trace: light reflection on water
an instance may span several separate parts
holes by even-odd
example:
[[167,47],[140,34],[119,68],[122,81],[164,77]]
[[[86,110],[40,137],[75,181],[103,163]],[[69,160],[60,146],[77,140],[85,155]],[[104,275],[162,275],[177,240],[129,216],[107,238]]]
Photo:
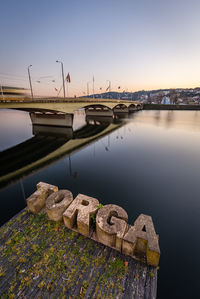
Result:
[[[0,194],[2,220],[7,210],[7,218],[25,206],[23,195],[22,183],[26,197],[34,192],[36,184],[40,181],[47,182],[72,191],[75,196],[80,193],[98,198],[103,204],[114,203],[124,208],[129,213],[129,224],[134,221],[141,212],[152,216],[156,230],[160,237],[161,256],[158,280],[158,298],[198,298],[198,282],[200,261],[199,257],[200,247],[199,235],[200,223],[200,185],[199,181],[200,175],[200,111],[142,111],[134,114],[133,118],[126,120],[126,125],[75,153],[65,157],[53,164],[21,180],[21,183],[17,183],[2,190]],[[28,119],[20,112],[15,112],[15,124],[11,123],[12,112],[6,112],[6,118],[1,119],[1,124],[7,121],[8,126],[1,127],[0,140],[3,147],[21,142],[23,138],[30,138],[32,133]],[[19,139],[15,132],[21,132]]]

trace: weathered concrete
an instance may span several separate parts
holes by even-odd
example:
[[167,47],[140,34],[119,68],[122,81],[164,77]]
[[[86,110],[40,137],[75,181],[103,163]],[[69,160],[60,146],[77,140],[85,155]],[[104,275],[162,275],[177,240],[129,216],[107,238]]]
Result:
[[[38,213],[44,206],[46,199],[46,208],[49,219],[56,221],[61,221],[63,216],[65,226],[82,234],[117,250],[125,254],[154,266],[158,266],[160,255],[160,251],[158,241],[158,237],[155,232],[152,217],[142,214],[137,218],[133,226],[127,225],[128,217],[126,211],[117,205],[109,204],[102,207],[97,199],[81,194],[79,194],[73,201],[73,197],[70,191],[66,190],[61,190],[52,194],[47,198],[46,191],[51,190],[51,193],[54,192],[57,187],[42,183],[39,183],[37,186],[41,192],[36,192],[26,200],[29,206],[29,210],[34,213]],[[94,225],[96,222],[96,231]]]
[[30,197],[26,199],[27,204],[28,208],[31,212],[35,214],[40,212],[41,209],[44,208],[47,197],[52,193],[58,191],[58,187],[45,183],[41,182],[37,184],[37,191],[33,193]]
[[65,212],[64,211],[63,217],[66,227],[71,228],[72,228],[77,225],[78,232],[79,232],[85,236],[89,236],[91,231],[90,224],[91,215],[97,214],[96,213],[98,209],[99,202],[97,199],[81,194],[79,194]]
[[155,231],[152,219],[152,217],[147,215],[141,214],[136,220],[134,223],[134,226],[130,227],[130,228],[123,238],[122,251],[125,254],[138,257],[145,256],[146,254],[147,263],[153,266],[158,266],[160,257],[160,251],[158,242],[158,238]]
[[109,108],[103,105],[92,105],[90,106],[85,108],[86,117],[87,116],[103,116],[101,117],[107,116],[107,117],[109,116],[113,116],[113,113],[112,109]]
[[31,112],[30,115],[31,120],[33,125],[44,125],[53,126],[68,127],[72,127],[73,125],[73,119],[74,115],[72,114],[62,113],[44,112]]
[[128,216],[125,210],[120,207],[116,205],[110,204],[103,206],[98,212],[96,218],[96,232],[98,241],[99,241],[104,244],[109,246],[114,247],[118,250],[121,251],[122,241],[122,239],[127,229],[127,226]]
[[73,201],[73,197],[72,193],[68,190],[60,190],[58,191],[53,193],[47,198],[46,203],[46,211],[49,219],[55,221],[61,221],[63,218],[63,214],[64,212],[72,202]]
[[138,110],[137,105],[133,104],[131,104],[128,109],[129,109],[129,112],[133,112]]
[[27,209],[25,209],[0,228],[0,298],[31,298],[35,299],[44,298],[76,298],[95,299],[99,298],[138,299],[155,299],[157,286],[157,269],[137,261],[114,250],[66,228],[62,222],[55,222],[48,220],[45,214],[34,215],[29,213]]
[[38,111],[41,109],[42,111],[46,110],[47,111],[51,110],[52,111],[70,113],[68,114],[73,114],[76,110],[89,107],[89,106],[93,106],[100,105],[105,107],[106,108],[113,109],[116,105],[121,104],[126,105],[124,106],[129,107],[133,103],[137,105],[139,104],[139,102],[133,101],[129,101],[113,99],[112,100],[106,99],[96,99],[96,100],[89,98],[79,98],[73,99],[75,98],[71,99],[67,99],[66,101],[61,100],[63,99],[52,101],[54,100],[42,99],[33,101],[21,102],[10,102],[0,103],[0,110],[1,108],[8,109],[18,109],[26,111]]
[[123,104],[119,104],[117,105],[113,108],[113,112],[116,113],[128,113],[129,112],[129,108],[125,105]]

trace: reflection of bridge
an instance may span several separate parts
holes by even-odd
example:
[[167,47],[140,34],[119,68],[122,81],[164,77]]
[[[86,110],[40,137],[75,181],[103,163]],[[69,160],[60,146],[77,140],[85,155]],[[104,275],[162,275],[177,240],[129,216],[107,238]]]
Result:
[[11,181],[21,177],[25,174],[32,172],[32,170],[37,169],[67,154],[69,154],[81,148],[95,140],[100,138],[121,126],[122,122],[116,121],[110,117],[96,117],[88,116],[86,119],[86,124],[81,128],[75,131],[74,132],[72,127],[66,127],[38,125],[33,125],[33,131],[34,137],[20,144],[1,152],[0,155],[1,170],[0,179],[0,186],[4,186]]

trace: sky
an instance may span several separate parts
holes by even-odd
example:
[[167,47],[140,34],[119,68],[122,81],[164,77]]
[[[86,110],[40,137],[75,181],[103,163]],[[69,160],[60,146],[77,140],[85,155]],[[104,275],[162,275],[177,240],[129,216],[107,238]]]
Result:
[[61,65],[56,60],[63,61],[65,77],[70,72],[71,82],[68,86],[68,95],[73,97],[86,94],[88,82],[90,94],[92,91],[92,81],[94,75],[94,93],[105,91],[111,80],[111,91],[117,90],[120,85],[121,90],[132,91],[166,88],[187,88],[200,86],[200,37],[199,33],[200,23],[200,0],[194,0],[102,0],[33,0],[1,0],[1,11],[0,24],[1,32],[0,55],[0,84],[29,88],[27,66],[32,65],[30,69],[34,95],[57,95],[55,88],[59,90],[62,85]]

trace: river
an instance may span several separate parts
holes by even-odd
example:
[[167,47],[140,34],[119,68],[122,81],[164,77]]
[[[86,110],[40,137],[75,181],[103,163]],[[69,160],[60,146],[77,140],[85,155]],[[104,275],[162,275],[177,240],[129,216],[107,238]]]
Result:
[[[75,151],[61,156],[40,168],[32,170],[0,190],[0,201],[1,225],[25,206],[25,198],[35,191],[36,184],[41,181],[56,185],[61,189],[70,189],[75,197],[79,192],[96,198],[103,204],[113,203],[122,207],[128,212],[130,225],[142,213],[152,216],[156,232],[159,236],[159,242],[161,251],[160,268],[158,272],[158,299],[195,298],[199,298],[200,241],[199,237],[200,225],[200,111],[144,111],[137,112],[125,119],[123,124],[108,134],[86,144]],[[11,110],[0,110],[0,146],[1,154],[7,149],[34,137],[29,113]]]

